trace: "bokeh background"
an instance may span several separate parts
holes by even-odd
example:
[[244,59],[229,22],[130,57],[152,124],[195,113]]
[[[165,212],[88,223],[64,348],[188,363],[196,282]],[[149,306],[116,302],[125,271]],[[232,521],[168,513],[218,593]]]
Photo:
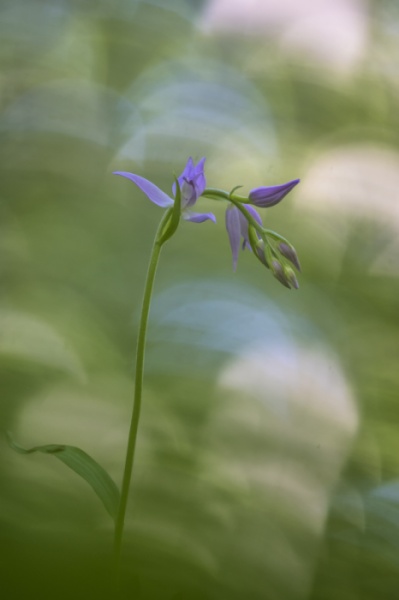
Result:
[[[184,223],[163,252],[151,312],[142,418],[123,554],[123,598],[177,600],[315,600],[396,599],[399,582],[399,260],[399,112],[399,9],[393,0],[4,0],[0,3],[0,308],[1,430],[9,430],[23,446],[60,442],[80,446],[98,460],[120,484],[131,405],[139,308],[149,252],[161,212],[129,181],[112,176],[112,170],[127,170],[149,178],[167,192],[189,156],[206,158],[207,185],[227,189],[242,184],[244,191],[301,177],[301,184],[279,205],[263,212],[264,221],[295,244],[303,266],[299,292],[286,290],[247,252],[241,254],[237,272],[233,274],[222,203],[202,199],[200,210],[216,212],[217,225]],[[1,588],[5,598],[116,598],[109,584],[112,523],[88,485],[51,456],[16,454],[2,441],[0,468]]]

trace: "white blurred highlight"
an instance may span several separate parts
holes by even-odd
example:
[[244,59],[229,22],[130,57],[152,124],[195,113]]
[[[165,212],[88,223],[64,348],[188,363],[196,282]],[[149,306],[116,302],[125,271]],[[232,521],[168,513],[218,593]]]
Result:
[[[322,538],[332,496],[347,458],[358,428],[359,418],[354,397],[340,365],[325,346],[305,347],[293,341],[284,346],[266,342],[240,358],[232,359],[219,376],[218,385],[227,393],[225,402],[219,407],[219,419],[212,424],[212,432],[219,429],[218,448],[219,463],[213,467],[219,470],[220,481],[246,493],[245,497],[256,506],[262,506],[262,511],[268,516],[260,518],[258,547],[271,585],[276,591],[275,597],[307,598],[311,588],[317,550]],[[248,454],[245,450],[250,444],[256,447],[263,443],[265,451]],[[286,571],[293,575],[290,583],[283,578]],[[282,411],[275,410],[278,402],[285,404]],[[242,441],[238,450],[233,443],[234,439]],[[273,549],[272,554],[265,549]]]
[[[320,346],[313,349],[299,346],[292,340],[285,345],[278,344],[260,345],[257,349],[252,348],[242,357],[232,361],[221,372],[218,382],[222,388],[243,392],[265,405],[274,415],[275,425],[284,429],[294,426],[295,430],[290,435],[290,439],[305,440],[313,438],[316,445],[320,444],[325,445],[329,439],[325,434],[331,433],[332,447],[336,435],[351,438],[356,429],[358,420],[357,411],[350,387],[335,358],[329,355],[327,349]],[[276,399],[280,400],[286,405],[283,411],[275,410]],[[326,427],[326,432],[322,431],[319,427]],[[309,430],[313,431],[309,438]]]
[[368,34],[368,7],[364,0],[282,0],[213,0],[208,3],[203,19],[202,29],[207,32],[229,32],[256,35],[266,35],[277,38],[285,51],[294,54],[301,52],[316,62],[320,62],[339,71],[350,71],[364,56],[366,50]]
[[372,274],[389,275],[399,275],[399,264],[397,259],[399,250],[398,236],[399,232],[399,204],[397,200],[399,185],[399,153],[386,147],[368,144],[370,145],[351,145],[334,148],[318,155],[310,166],[298,189],[294,201],[298,211],[309,210],[316,216],[321,217],[326,225],[338,231],[341,242],[345,242],[348,225],[356,220],[360,222],[367,220],[386,230],[387,245],[376,257],[369,267]]

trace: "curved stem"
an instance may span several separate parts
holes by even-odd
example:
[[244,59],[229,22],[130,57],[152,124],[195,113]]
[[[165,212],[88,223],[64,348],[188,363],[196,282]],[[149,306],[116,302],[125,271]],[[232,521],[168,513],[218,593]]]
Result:
[[263,226],[259,224],[251,214],[238,202],[236,202],[233,198],[231,201],[244,216],[247,220],[249,224],[250,224],[254,227],[256,231],[258,231],[262,238],[264,237],[264,230]]
[[[206,188],[202,194],[202,196],[207,197],[211,197],[214,199],[224,199],[230,201],[234,201],[241,203],[248,203],[248,197],[235,194],[227,192],[223,190],[215,188]],[[239,188],[234,188],[237,189]]]
[[203,192],[202,196],[209,197],[216,199],[221,199],[226,200],[230,202],[236,206],[245,217],[248,221],[260,234],[262,236],[264,229],[252,216],[245,208],[242,204],[248,204],[248,198],[230,193],[214,188],[208,188]]
[[280,242],[284,242],[285,243],[290,247],[292,247],[291,243],[284,237],[270,229],[264,229],[265,233],[272,238]]
[[135,376],[134,400],[127,447],[125,463],[119,507],[115,522],[114,547],[115,575],[117,583],[119,579],[120,559],[125,517],[134,460],[138,427],[140,415],[144,364],[145,346],[148,318],[154,281],[160,254],[163,243],[161,239],[166,224],[171,216],[172,209],[169,209],[164,215],[159,226],[154,242],[149,263],[144,291],[137,344]]
[[262,237],[269,236],[278,241],[286,243],[289,246],[291,246],[290,242],[284,237],[270,229],[263,228],[242,205],[248,204],[248,197],[241,196],[226,192],[226,191],[214,188],[206,188],[203,193],[202,196],[219,200],[227,200],[236,206],[249,222],[259,233]]

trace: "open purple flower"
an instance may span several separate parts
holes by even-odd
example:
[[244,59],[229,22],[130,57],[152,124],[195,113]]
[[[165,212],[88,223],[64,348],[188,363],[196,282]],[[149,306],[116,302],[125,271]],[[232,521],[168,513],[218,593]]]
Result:
[[[235,270],[237,265],[239,249],[242,244],[242,249],[248,248],[251,249],[248,231],[248,221],[238,208],[232,204],[229,204],[226,211],[226,227],[229,238],[233,259],[233,269]],[[262,220],[255,208],[245,203],[245,208],[258,223],[262,226]]]
[[272,207],[278,203],[299,183],[300,179],[295,179],[284,184],[273,186],[255,188],[249,192],[249,201],[256,206],[262,208]]
[[[188,221],[199,223],[209,220],[216,222],[216,219],[213,213],[196,213],[188,210],[193,206],[204,191],[206,186],[206,179],[204,173],[204,168],[205,158],[202,158],[195,166],[190,156],[182,173],[178,179],[181,192],[181,205],[183,218]],[[150,181],[138,175],[127,172],[116,171],[114,174],[123,176],[132,181],[137,185],[152,202],[161,207],[167,208],[174,204],[174,199],[169,196],[154,184]],[[174,183],[172,189],[174,197],[176,194],[176,186]]]

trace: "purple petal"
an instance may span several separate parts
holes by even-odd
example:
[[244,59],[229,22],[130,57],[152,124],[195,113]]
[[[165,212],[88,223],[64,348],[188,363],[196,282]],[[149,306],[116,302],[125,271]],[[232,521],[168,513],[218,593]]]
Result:
[[261,187],[251,190],[249,197],[250,202],[255,205],[262,208],[271,207],[275,205],[279,202],[299,183],[300,179],[296,179],[277,186]]
[[166,194],[154,184],[148,180],[140,176],[127,172],[120,172],[118,171],[113,173],[113,174],[122,176],[134,182],[144,193],[152,202],[161,207],[168,207],[173,205],[173,200]]
[[183,171],[178,179],[179,181],[184,179],[191,180],[194,174],[194,167],[193,158],[189,157]]
[[206,179],[204,173],[204,164],[206,159],[204,156],[197,164],[194,169],[193,180],[194,178],[194,184],[196,192],[196,196],[197,198],[202,195],[206,187]]
[[249,241],[244,239],[241,247],[243,251],[246,249],[252,251],[251,245],[250,245]]
[[226,211],[226,227],[229,238],[233,259],[233,269],[236,270],[237,263],[238,259],[238,255],[240,247],[241,232],[240,217],[240,213],[238,209],[230,204]]
[[216,223],[216,218],[214,214],[212,213],[197,213],[187,212],[183,213],[183,215],[184,220],[190,221],[196,223],[201,223],[207,220],[210,220]]
[[[194,165],[193,161],[191,157],[190,156],[181,174],[178,178],[178,181],[181,189],[181,191],[184,184],[184,183],[192,179],[193,169],[194,171]],[[172,190],[174,197],[176,194],[176,185],[174,182],[172,186]]]
[[[205,157],[200,160],[195,166],[191,157],[188,160],[184,169],[178,180],[181,189],[182,199],[182,208],[188,208],[194,205],[199,196],[201,196],[206,187],[206,181],[204,173],[204,169]],[[176,193],[176,186],[174,182],[172,189],[174,196]]]
[[244,215],[239,211],[238,210],[238,214],[240,229],[240,233],[244,241],[244,245],[243,248],[249,242],[248,233],[248,222]]
[[258,223],[258,224],[262,226],[262,221],[261,217],[257,211],[254,207],[248,204],[243,205],[246,209],[251,215]]
[[181,204],[183,209],[194,205],[197,199],[196,191],[193,182],[184,180],[182,184],[180,184],[181,188]]

